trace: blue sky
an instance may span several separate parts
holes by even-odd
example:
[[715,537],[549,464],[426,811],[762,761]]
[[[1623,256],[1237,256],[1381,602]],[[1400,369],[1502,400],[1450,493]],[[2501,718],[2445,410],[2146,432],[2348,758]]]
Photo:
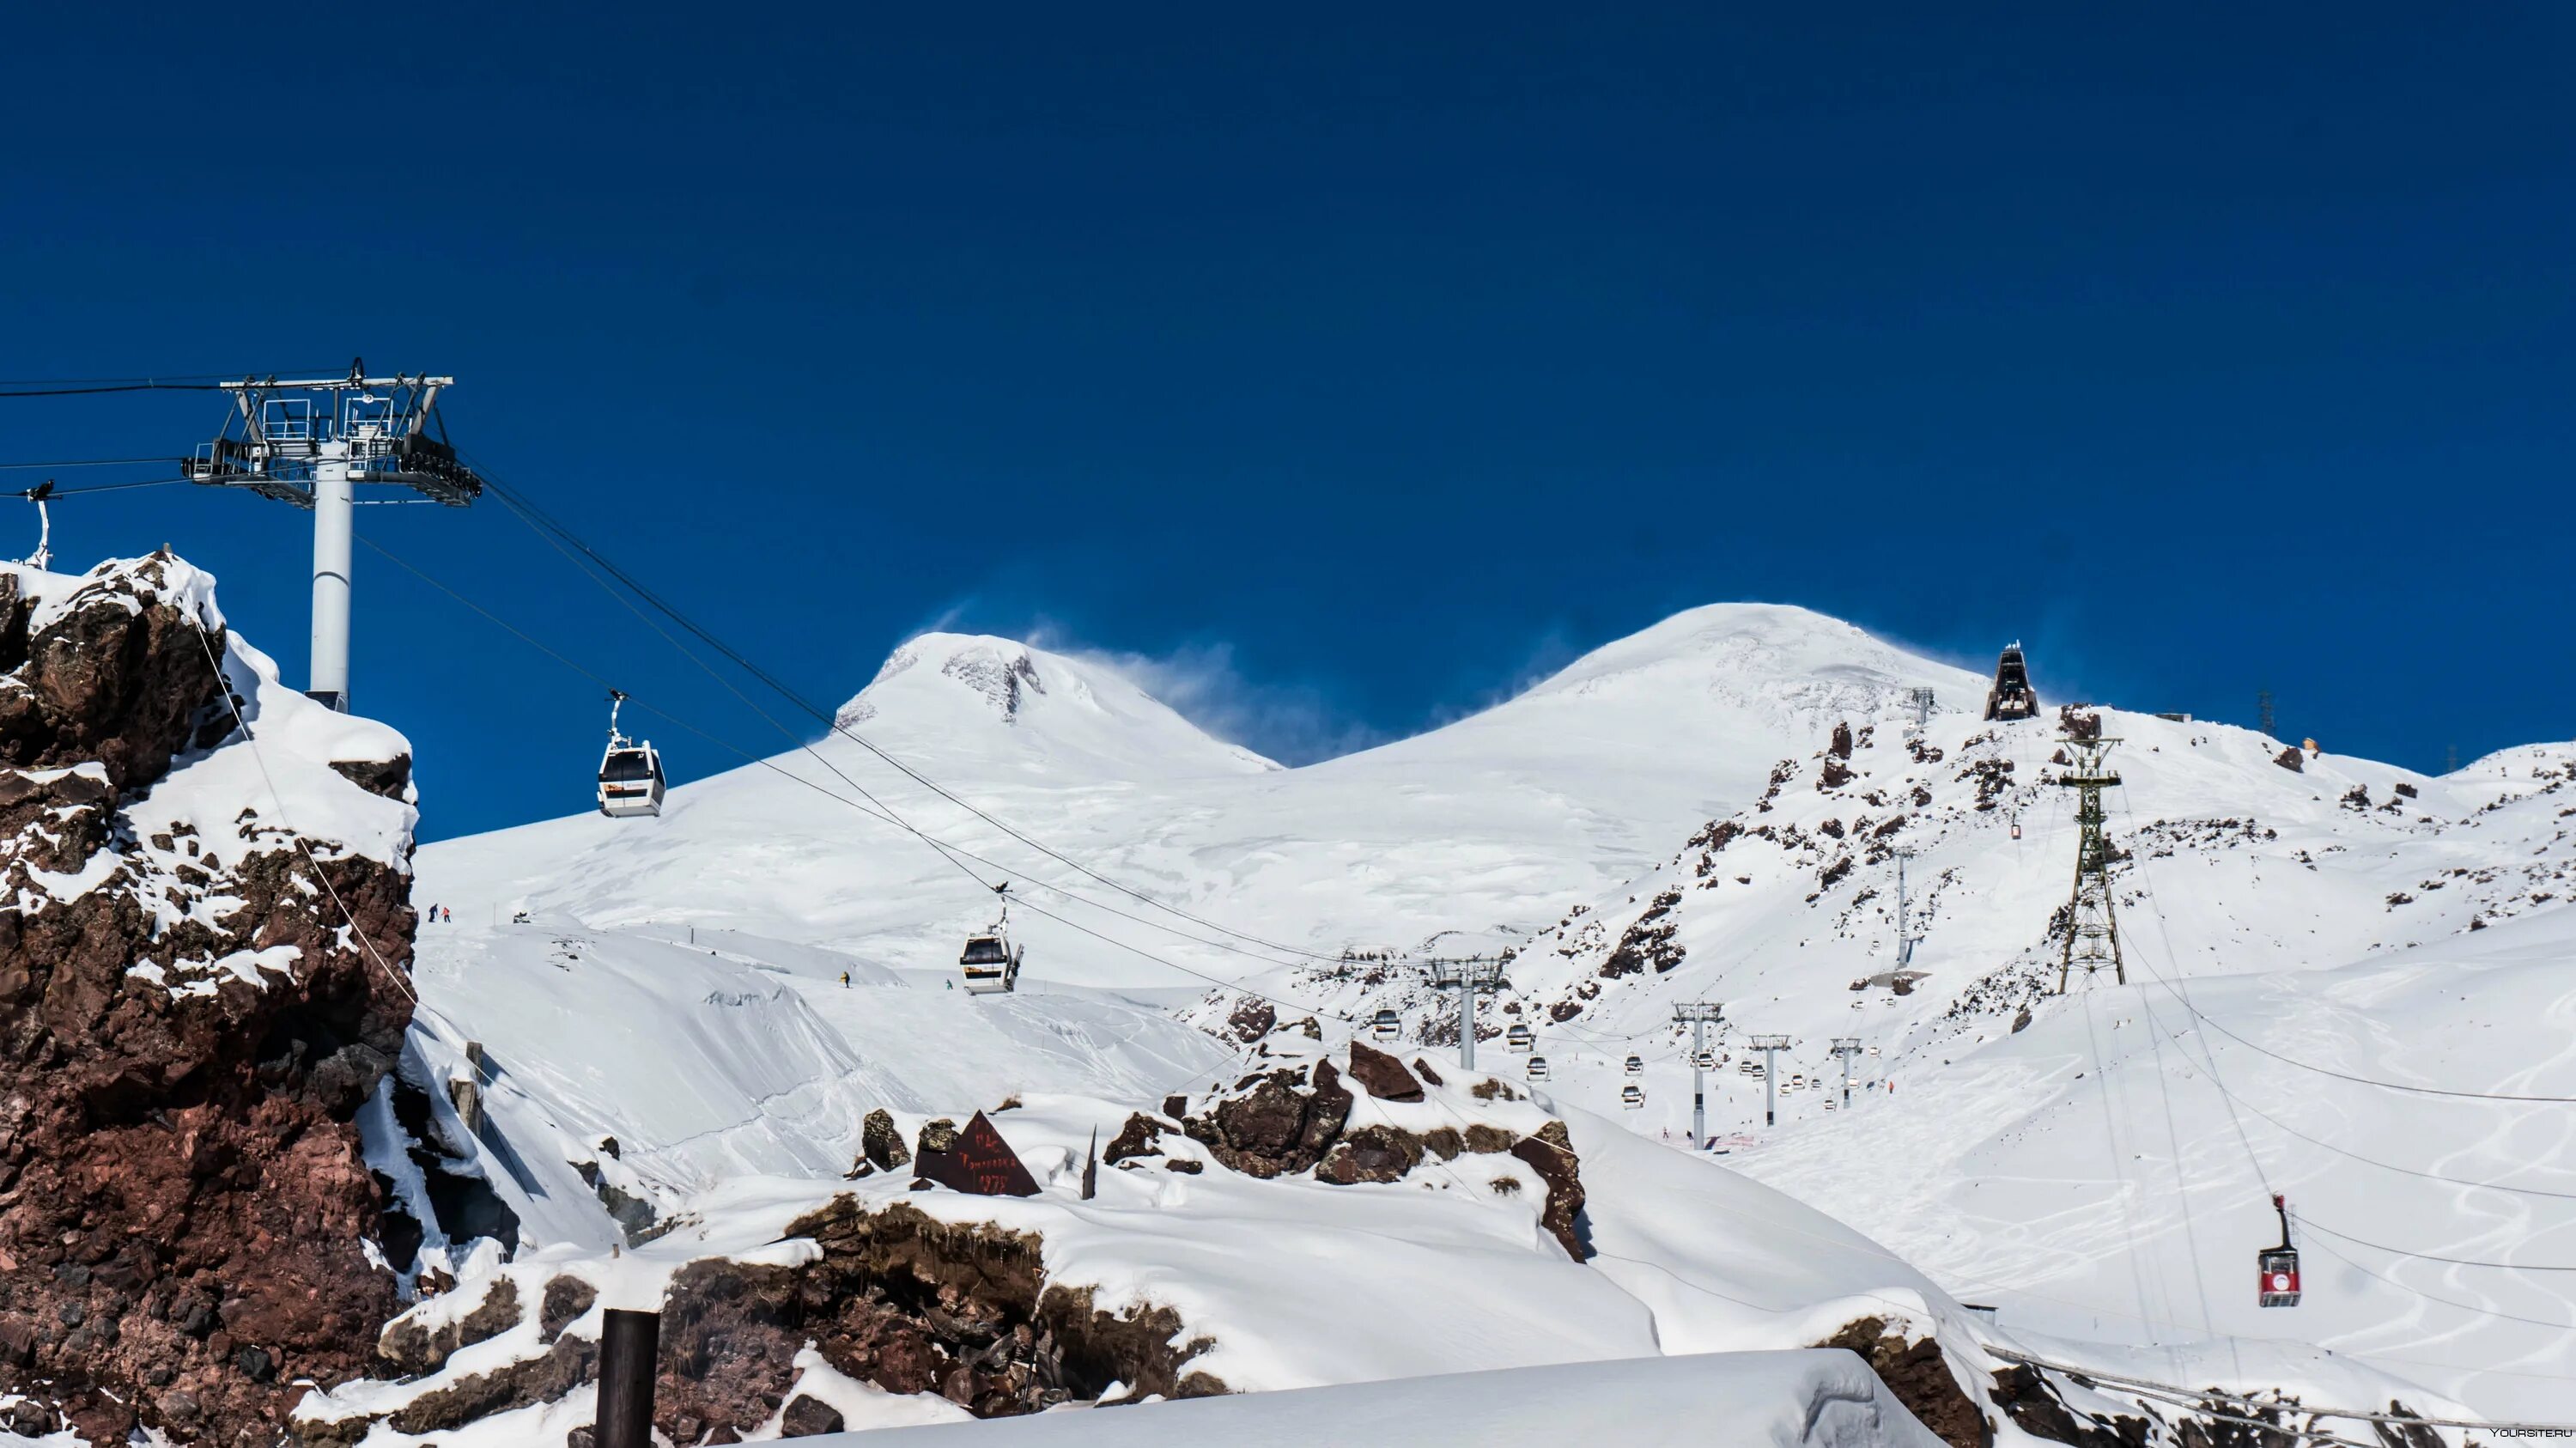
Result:
[[[1161,659],[1207,715],[1259,748],[1296,759],[1425,727],[1683,606],[1736,597],[1799,602],[1968,660],[2022,636],[2044,689],[2250,722],[2257,689],[2276,694],[2282,732],[2419,767],[2568,731],[2569,404],[2576,273],[2575,21],[2559,7],[1986,7],[1972,18],[1894,4],[1727,19],[1705,7],[714,9],[643,4],[612,23],[472,6],[258,24],[41,7],[17,18],[0,82],[12,143],[0,156],[0,374],[31,379],[346,366],[454,373],[450,428],[471,453],[812,696],[845,697],[902,636],[936,621]],[[583,808],[602,718],[596,689],[360,549],[355,697],[417,741],[432,838]],[[747,748],[779,740],[496,509],[363,509],[361,531],[613,678]],[[168,487],[67,501],[56,546],[77,561],[169,542],[218,572],[235,621],[302,678],[308,545],[300,516],[251,497]],[[177,454],[213,430],[205,395],[0,401],[0,463]],[[684,778],[733,761],[657,726]]]

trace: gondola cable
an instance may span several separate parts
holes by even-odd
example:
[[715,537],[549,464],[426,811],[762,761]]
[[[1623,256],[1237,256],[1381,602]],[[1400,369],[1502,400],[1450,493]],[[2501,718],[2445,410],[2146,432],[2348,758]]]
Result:
[[970,802],[852,730],[662,598],[534,504],[486,472],[491,492],[528,527],[555,541],[558,549],[575,549],[656,610],[835,733],[856,744],[928,790],[1039,853],[1111,889],[1197,925],[1268,949],[1313,960],[1338,963],[1339,957],[1255,936],[1194,914],[1120,882],[1060,852]]
[[[998,871],[1002,866],[919,830],[897,816],[871,807],[876,801],[861,791],[868,805],[837,793],[828,786],[787,769],[642,700],[634,704],[686,731],[839,803],[917,836],[983,889],[993,885],[963,861],[972,860]],[[1291,1010],[1356,1025],[1355,1017],[1331,1009],[1300,1003],[1198,970],[1076,922],[1022,898],[1019,907],[1083,935],[1196,979]],[[359,541],[499,627],[584,677],[607,686],[607,680],[361,534]],[[1172,931],[1171,927],[1122,912],[1047,883],[1046,887],[1074,901],[1154,929]],[[1181,936],[1217,949],[1227,946],[1185,935]]]

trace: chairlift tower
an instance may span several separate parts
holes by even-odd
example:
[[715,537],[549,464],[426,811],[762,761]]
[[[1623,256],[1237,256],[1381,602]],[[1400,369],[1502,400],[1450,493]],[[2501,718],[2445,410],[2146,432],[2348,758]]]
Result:
[[1723,1003],[1712,1001],[1677,1002],[1673,1008],[1673,1019],[1678,1024],[1690,1024],[1693,1035],[1693,1095],[1692,1146],[1694,1151],[1705,1149],[1707,1142],[1704,1082],[1708,1026],[1722,1022]]
[[1765,1127],[1774,1125],[1776,1121],[1775,1107],[1776,1093],[1776,1051],[1790,1049],[1791,1039],[1787,1034],[1751,1035],[1747,1045],[1764,1053]]
[[1465,1070],[1475,1070],[1476,1026],[1476,1004],[1479,994],[1491,994],[1509,987],[1502,973],[1502,961],[1496,957],[1472,956],[1457,958],[1433,958],[1425,962],[1432,988],[1455,991],[1459,997],[1460,1065]]
[[1935,689],[1928,686],[1915,686],[1908,690],[1908,702],[1913,714],[1912,732],[1919,735],[1927,728],[1929,716],[1936,707],[1937,697]]
[[362,484],[402,488],[442,505],[465,507],[484,491],[485,481],[459,459],[435,410],[438,396],[455,379],[423,375],[367,376],[361,358],[344,378],[284,380],[274,377],[220,384],[233,404],[218,435],[183,464],[190,482],[242,488],[314,513],[310,696],[336,710],[347,711],[351,556],[355,488]]
[[1831,1054],[1840,1059],[1842,1070],[1842,1107],[1848,1111],[1851,1097],[1851,1068],[1853,1059],[1861,1054],[1862,1044],[1858,1038],[1841,1037],[1832,1039]]
[[2088,980],[2103,967],[2111,969],[2118,984],[2126,984],[2108,868],[2102,789],[2121,785],[2120,777],[2106,768],[2106,755],[2120,740],[2106,737],[2081,738],[2066,736],[2059,741],[2073,758],[2072,768],[2054,782],[2080,792],[2076,817],[2079,839],[2068,925],[2061,956],[2060,995],[2067,993],[2073,973],[2080,969]]
[[1915,941],[1910,925],[1908,910],[1907,865],[1912,856],[1912,851],[1898,850],[1897,855],[1896,893],[1897,897],[1896,921],[1897,951],[1897,966],[1899,970],[1909,969]]

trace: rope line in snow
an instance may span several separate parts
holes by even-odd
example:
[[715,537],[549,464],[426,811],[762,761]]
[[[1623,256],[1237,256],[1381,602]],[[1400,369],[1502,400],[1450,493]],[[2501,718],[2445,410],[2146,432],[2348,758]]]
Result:
[[317,880],[321,883],[354,939],[359,943],[364,958],[371,959],[409,1003],[418,1006],[418,997],[406,980],[385,960],[365,931],[356,925],[354,917],[337,890],[310,851],[303,835],[297,831],[287,813],[283,793],[279,790],[231,686],[228,674],[217,660],[203,626],[192,609],[185,612],[206,656],[228,709],[251,750],[256,765],[272,797],[280,821]]

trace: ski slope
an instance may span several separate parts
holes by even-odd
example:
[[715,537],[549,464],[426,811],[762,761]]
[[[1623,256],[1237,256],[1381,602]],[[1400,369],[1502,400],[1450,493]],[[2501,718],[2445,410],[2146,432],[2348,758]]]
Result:
[[[2527,1265],[2576,1264],[2576,1189],[2550,1106],[2411,1099],[2303,1070],[2217,1033],[2212,1020],[2290,1060],[2465,1089],[2576,1096],[2558,1046],[2576,999],[2550,982],[2567,957],[2576,748],[2532,745],[2436,779],[2207,722],[2101,710],[2124,784],[2107,795],[2128,986],[2096,978],[2057,998],[2055,934],[2075,847],[2071,792],[2055,787],[2058,715],[1996,726],[1975,718],[1984,683],[1800,610],[1731,605],[1694,611],[1598,652],[1511,703],[1414,740],[1291,771],[1206,738],[1102,668],[996,640],[925,636],[841,713],[855,729],[1025,833],[1199,921],[1082,881],[1079,902],[1042,884],[1080,878],[841,740],[676,789],[660,821],[561,820],[424,850],[424,893],[491,920],[519,911],[607,942],[675,941],[786,989],[860,1057],[851,1094],[747,1091],[738,1125],[646,1147],[637,1180],[676,1203],[735,1165],[800,1171],[851,1146],[809,1122],[853,1128],[860,1095],[906,1110],[993,1100],[1006,1063],[1045,1062],[1052,1031],[1069,1058],[1025,1085],[1094,1100],[1151,1100],[1150,1076],[1213,1071],[1206,1035],[1166,1038],[1174,981],[1204,992],[1176,1014],[1217,1035],[1250,990],[1340,1036],[1380,1007],[1397,1009],[1410,1048],[1455,1052],[1454,1007],[1397,962],[1330,963],[1228,939],[1210,921],[1316,955],[1512,947],[1511,991],[1484,1014],[1486,1068],[1521,1072],[1497,1037],[1511,1020],[1535,1025],[1552,1070],[1543,1095],[1594,1131],[1687,1169],[1693,1075],[1676,1002],[1723,1001],[1707,1116],[1728,1165],[1800,1201],[1801,1257],[1771,1292],[1746,1279],[1741,1234],[1692,1246],[1729,1264],[1701,1289],[1671,1254],[1612,1251],[1591,1268],[1650,1310],[1657,1351],[1753,1351],[1814,1340],[1751,1331],[1710,1302],[1762,1302],[1776,1316],[1816,1297],[1818,1224],[1848,1219],[1923,1292],[1997,1308],[1967,1328],[2170,1381],[2282,1387],[2349,1365],[2322,1401],[2455,1400],[2496,1415],[2571,1417],[2576,1275],[2427,1263],[2360,1244]],[[822,797],[828,761],[940,837],[1013,868],[1014,893],[1108,939],[1015,912],[1036,977],[1068,982],[956,1020],[932,986],[989,907],[969,880],[908,836]],[[2308,1254],[2309,1300],[2291,1311],[2252,1305],[2251,1254],[2275,1232],[2265,1187],[2289,1192]],[[1662,1224],[1741,1209],[1676,1208],[1700,1180],[1648,1176],[1630,1189]],[[1742,1045],[1748,1032],[1787,1033],[1770,1105]],[[1896,872],[1903,855],[1909,939],[1900,991]],[[973,1050],[925,1051],[904,1042],[968,1030]],[[1858,1041],[1845,1109],[1833,1039]],[[1590,1210],[1606,1241],[1624,1230],[1606,1194]],[[1916,731],[1907,693],[1919,683],[1939,705]],[[1586,1180],[1632,1158],[1586,1146]],[[541,1116],[607,1127],[567,1098]]]
[[[2576,1097],[2573,985],[2576,749],[2514,750],[2439,780],[2328,754],[2281,766],[2279,744],[2240,729],[2103,710],[2123,784],[2105,799],[2129,985],[2098,976],[2059,998],[2052,917],[2065,903],[2076,845],[2070,791],[2055,786],[2056,718],[1999,725],[1940,715],[1917,737],[1901,715],[1857,719],[1848,759],[1815,749],[1789,759],[1770,797],[1704,828],[1678,853],[1530,941],[1484,1027],[1532,1023],[1554,1095],[1610,1112],[1633,1081],[1646,1098],[1625,1119],[1655,1137],[1688,1138],[1694,1076],[1676,1002],[1722,1001],[1718,1069],[1706,1079],[1709,1130],[1733,1164],[1863,1228],[2018,1329],[2144,1346],[2287,1334],[2378,1359],[2489,1412],[2563,1418],[2576,1395],[2576,1273],[2425,1264],[2361,1242],[2482,1261],[2576,1267],[2576,1187],[2563,1104],[2446,1100],[2337,1080],[2262,1053],[2369,1077],[2471,1091]],[[1354,1018],[1393,1006],[1412,1040],[1454,1040],[1450,1007],[1407,975],[1340,969],[1278,973],[1263,988]],[[2266,1191],[2285,1190],[2308,1225],[2309,1296],[2298,1310],[2260,1310],[2250,1285],[2253,1252],[2278,1234]],[[1906,855],[1911,979],[1895,989],[1898,852]],[[1768,1101],[1748,1035],[1788,1035]],[[1844,1106],[1835,1038],[1853,1039],[1851,1108]]]
[[1515,1448],[1593,1440],[1647,1448],[1691,1448],[1708,1443],[1713,1425],[1724,1424],[1728,1443],[1796,1448],[1936,1448],[1940,1441],[1916,1423],[1858,1359],[1835,1350],[1640,1359],[1443,1375],[1408,1380],[1158,1404],[1110,1413],[1062,1413],[963,1427],[913,1428],[814,1441],[880,1448],[1094,1448],[1225,1443],[1238,1448],[1305,1448],[1363,1433],[1372,1441],[1458,1448]]
[[[1649,865],[1683,832],[1755,794],[1771,761],[1852,711],[1881,708],[1919,685],[1962,703],[1983,690],[1974,676],[1902,653],[1850,626],[1794,607],[1724,604],[1691,611],[1593,653],[1511,702],[1414,739],[1292,770],[1203,734],[1105,667],[1000,639],[931,633],[906,644],[838,715],[847,729],[1034,840],[1151,898],[1144,902],[1082,875],[936,794],[843,735],[673,788],[661,818],[613,821],[590,814],[436,844],[420,852],[423,898],[491,924],[528,910],[603,926],[721,927],[836,948],[891,967],[952,966],[962,937],[993,908],[968,869],[1068,923],[1025,911],[1015,916],[1036,977],[1086,985],[1183,985],[1320,954],[1514,938]],[[992,862],[959,868],[902,829],[863,810],[860,788],[917,828]],[[1166,904],[1266,943],[1257,944],[1157,908]]]

